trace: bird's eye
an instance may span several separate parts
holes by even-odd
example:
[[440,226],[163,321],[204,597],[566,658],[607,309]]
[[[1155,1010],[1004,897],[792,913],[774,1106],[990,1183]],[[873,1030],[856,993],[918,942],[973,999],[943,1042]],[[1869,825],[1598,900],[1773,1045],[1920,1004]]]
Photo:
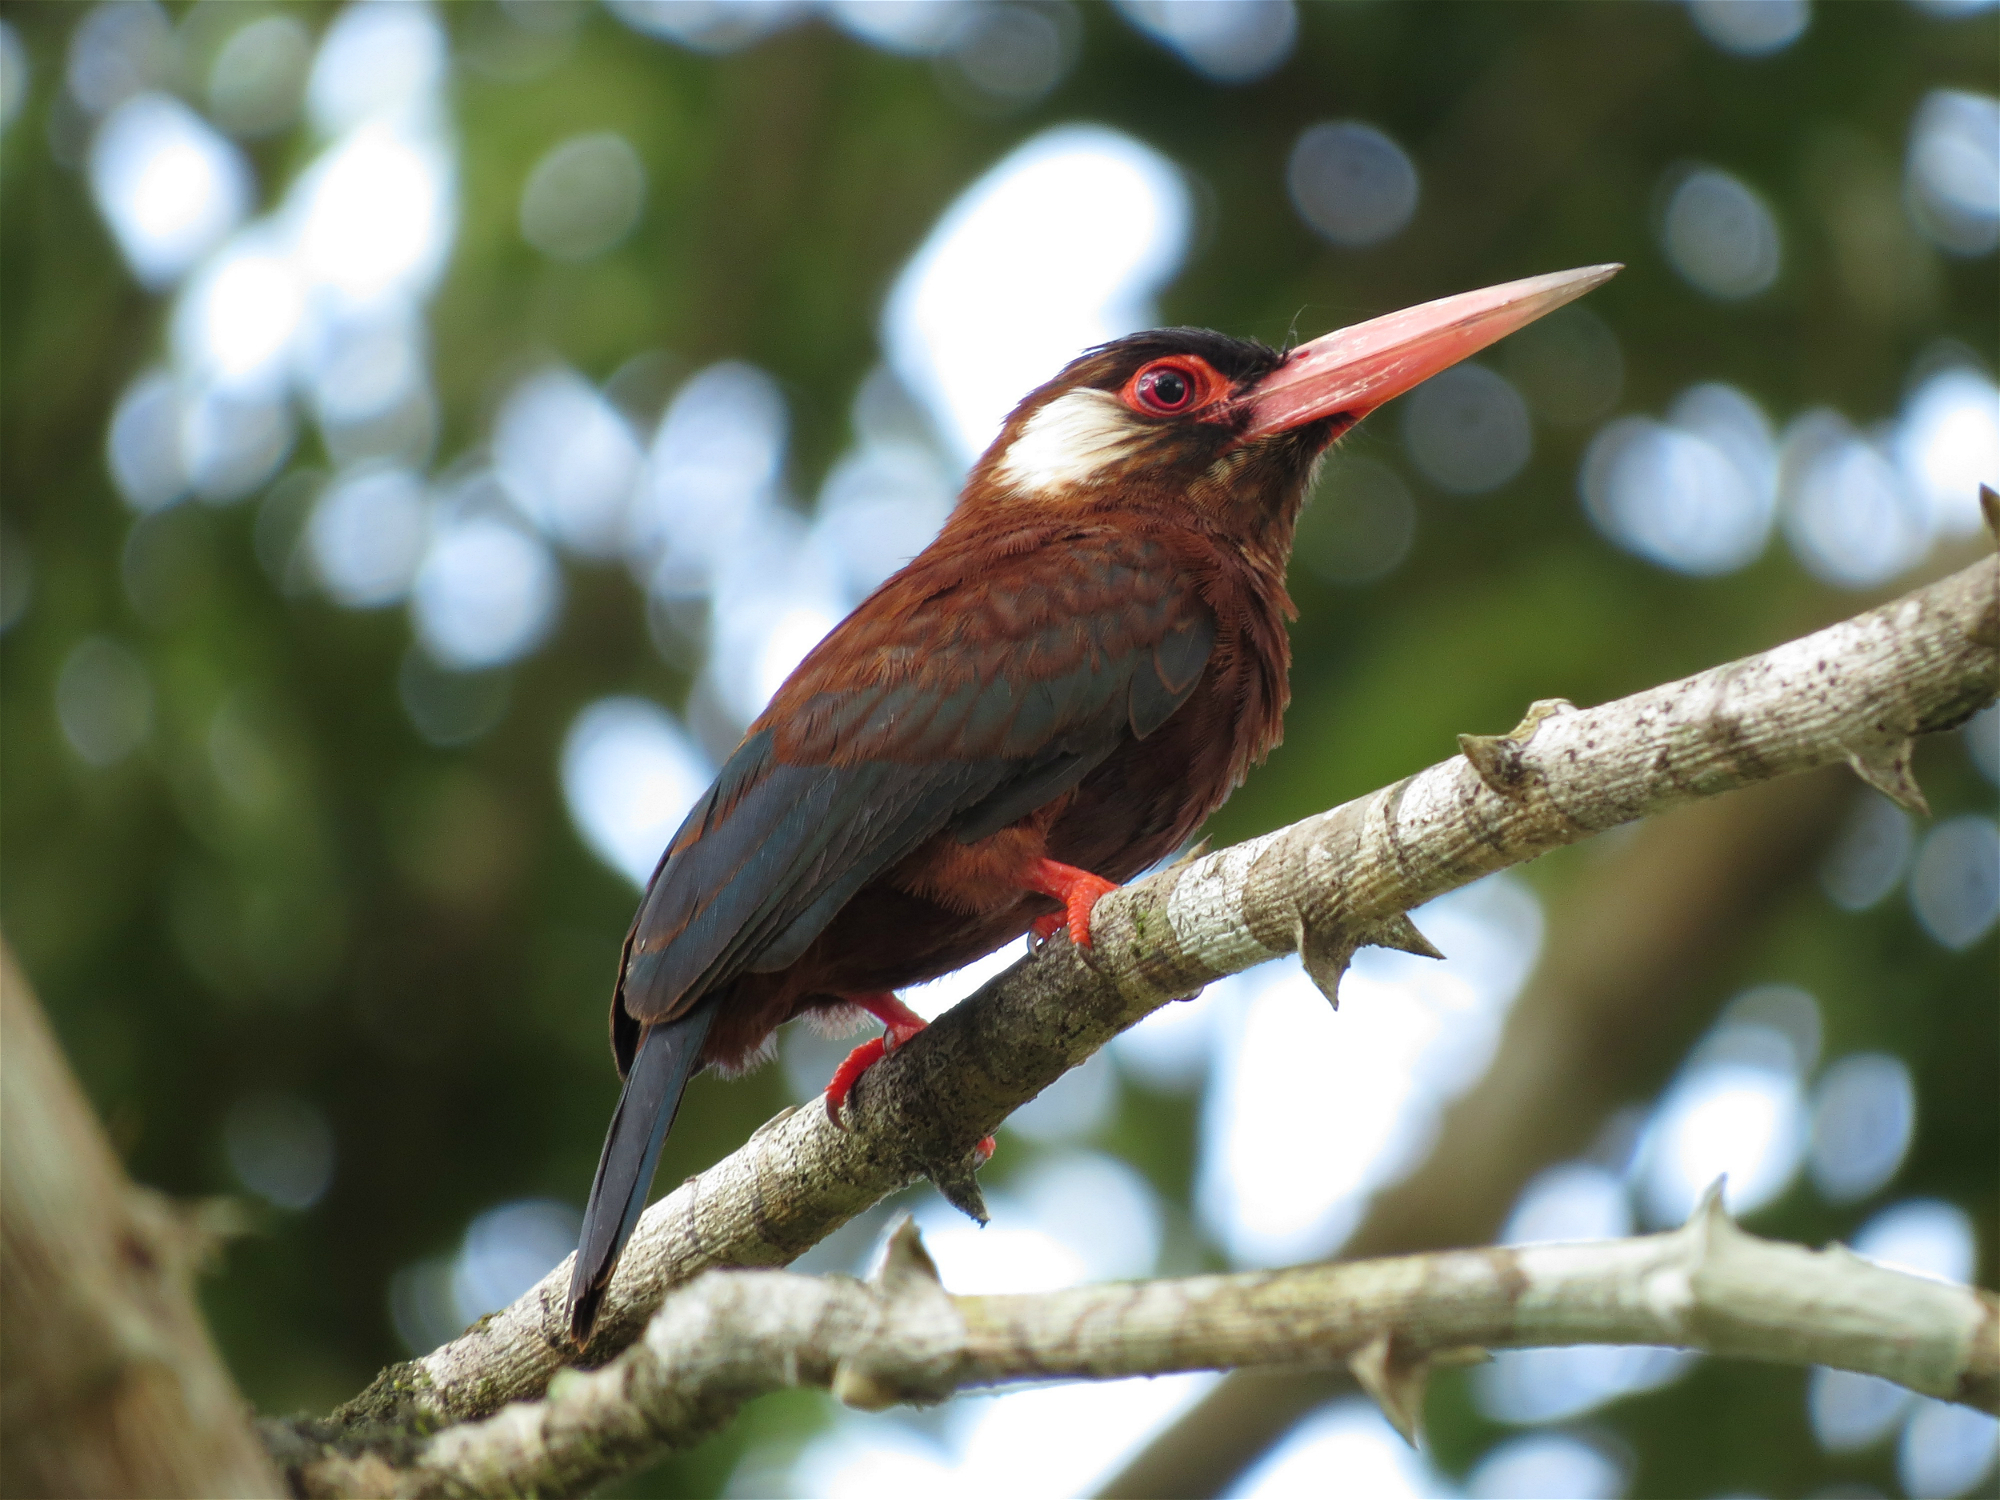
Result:
[[1208,410],[1230,387],[1206,360],[1194,354],[1177,354],[1148,362],[1128,379],[1117,395],[1130,410],[1151,417],[1185,416]]
[[1194,384],[1187,372],[1176,365],[1160,364],[1142,371],[1135,381],[1134,390],[1142,405],[1155,412],[1172,413],[1188,408],[1194,393]]

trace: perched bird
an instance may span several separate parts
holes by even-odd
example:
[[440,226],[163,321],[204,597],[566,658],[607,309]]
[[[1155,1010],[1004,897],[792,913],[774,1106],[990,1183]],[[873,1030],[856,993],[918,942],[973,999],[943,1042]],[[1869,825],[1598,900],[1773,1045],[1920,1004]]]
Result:
[[1528,279],[1427,304],[1327,335],[1288,352],[1198,329],[1134,333],[1086,352],[1020,403],[972,472],[940,536],[829,633],[782,686],[663,852],[625,943],[610,1015],[614,1054],[625,1082],[590,1195],[570,1290],[571,1337],[587,1341],[609,1278],[638,1218],[683,1089],[698,1068],[740,1069],[759,1058],[777,1026],[802,1012],[869,1012],[888,1028],[838,1070],[825,1101],[833,1120],[862,1068],[924,1026],[893,991],[949,972],[1030,930],[1088,945],[1092,902],[1180,847],[1278,740],[1288,689],[1286,568],[1296,519],[1322,456],[1340,434],[1389,398],[1609,278],[1613,265]]

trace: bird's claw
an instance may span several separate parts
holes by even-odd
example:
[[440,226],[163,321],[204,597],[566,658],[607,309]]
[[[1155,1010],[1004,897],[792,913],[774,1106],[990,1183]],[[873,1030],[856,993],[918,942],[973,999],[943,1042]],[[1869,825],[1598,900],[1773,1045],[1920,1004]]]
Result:
[[1119,888],[1116,884],[1083,870],[1043,858],[1032,871],[1026,884],[1028,889],[1062,902],[1063,910],[1036,918],[1029,929],[1039,942],[1044,942],[1066,927],[1073,943],[1083,950],[1091,949],[1090,913],[1099,898]]
[[824,1104],[828,1120],[838,1129],[845,1129],[841,1116],[842,1109],[855,1083],[866,1069],[887,1052],[886,1039],[878,1036],[853,1049],[837,1068],[825,1089]]
[[845,1129],[841,1113],[854,1086],[866,1069],[921,1031],[924,1023],[920,1021],[913,1025],[890,1023],[882,1036],[870,1039],[853,1049],[837,1068],[825,1091],[824,1104],[829,1121],[838,1129]]

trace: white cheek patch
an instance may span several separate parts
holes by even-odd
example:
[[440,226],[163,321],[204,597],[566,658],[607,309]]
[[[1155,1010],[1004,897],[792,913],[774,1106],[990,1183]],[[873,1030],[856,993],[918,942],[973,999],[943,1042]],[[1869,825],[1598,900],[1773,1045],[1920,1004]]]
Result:
[[1067,393],[1037,410],[1007,449],[998,466],[997,477],[1018,492],[1034,495],[1056,492],[1087,481],[1103,468],[1127,455],[1149,432],[1149,427],[1134,417],[1115,394],[1085,387]]

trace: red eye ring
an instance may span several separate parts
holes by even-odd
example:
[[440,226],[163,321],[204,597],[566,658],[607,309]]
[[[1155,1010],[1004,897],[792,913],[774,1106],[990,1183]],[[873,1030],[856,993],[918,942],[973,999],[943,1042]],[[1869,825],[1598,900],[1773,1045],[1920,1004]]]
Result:
[[1127,405],[1144,414],[1155,416],[1182,416],[1207,404],[1224,382],[1205,362],[1192,357],[1174,357],[1152,361],[1143,367],[1129,380],[1121,393]]

